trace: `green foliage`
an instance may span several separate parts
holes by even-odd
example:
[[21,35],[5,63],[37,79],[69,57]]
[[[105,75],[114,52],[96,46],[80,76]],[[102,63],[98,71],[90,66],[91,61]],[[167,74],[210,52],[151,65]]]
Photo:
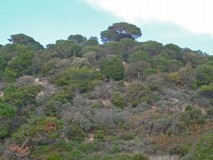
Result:
[[121,150],[118,146],[114,145],[116,146],[112,146],[109,150],[108,152],[111,154],[117,154],[121,152]]
[[134,156],[133,154],[132,160],[148,160],[148,156],[144,154],[135,154]]
[[105,45],[106,50],[108,55],[113,55],[120,56],[122,53],[122,44],[120,42],[116,42],[112,41],[113,42],[110,42],[106,44]]
[[179,72],[181,84],[185,86],[193,89],[193,87],[197,85],[196,82],[196,76],[195,71],[192,67],[191,65],[186,65],[186,66],[182,68],[177,72]]
[[41,44],[33,39],[33,38],[23,34],[14,34],[16,35],[11,35],[11,38],[8,40],[14,44],[19,44],[24,45],[28,47],[33,50],[39,50],[44,48]]
[[97,138],[99,140],[103,140],[105,135],[104,131],[102,130],[97,130],[95,133],[95,138]]
[[125,133],[122,137],[122,139],[126,141],[133,140],[134,138],[134,134],[131,132],[127,132],[129,133]]
[[191,64],[193,68],[195,68],[199,65],[201,65],[205,63],[206,63],[207,59],[207,56],[200,54],[197,53],[192,51],[187,51],[187,52],[183,54],[183,60],[185,64],[189,63]]
[[209,108],[208,110],[207,108],[207,112],[208,116],[213,117],[213,108]]
[[196,69],[196,73],[197,81],[198,85],[210,85],[208,84],[213,83],[213,65],[203,64],[204,65],[199,65]]
[[124,67],[122,63],[119,58],[114,57],[112,58],[104,59],[101,64],[100,70],[103,75],[107,78],[110,79],[110,78],[114,80],[122,80],[124,76]]
[[112,104],[119,108],[124,108],[125,103],[124,100],[124,99],[121,93],[117,92],[115,92],[112,97],[111,100]]
[[129,56],[128,61],[131,62],[144,61],[149,62],[150,58],[148,53],[144,51],[138,51],[134,53],[133,53]]
[[37,139],[35,138],[39,135],[41,135],[43,136],[39,138],[41,138],[44,140],[52,136],[50,135],[56,133],[57,131],[63,127],[63,121],[56,118],[56,117],[38,116],[36,117],[32,117],[32,118],[28,120],[28,123],[21,125],[21,126],[17,131],[12,134],[12,138],[15,142],[20,143],[21,143],[25,140],[30,138],[31,139],[35,139],[35,141],[38,141],[42,139]]
[[100,78],[100,76],[99,72],[92,69],[86,67],[80,68],[75,68],[71,67],[73,68],[68,69],[62,76],[58,77],[55,81],[56,84],[60,86],[68,85],[74,88],[79,90],[80,92],[84,92],[92,89],[93,87]]
[[167,61],[164,57],[160,56],[156,56],[152,58],[152,63],[151,61],[152,67],[153,68],[157,70],[162,72],[166,71],[166,67]]
[[69,58],[73,56],[81,57],[82,53],[81,52],[81,46],[78,44],[72,41],[68,40],[60,40],[56,41],[56,44],[52,44],[47,46],[47,54],[49,54],[53,57],[65,58]]
[[170,152],[171,155],[178,155],[182,156],[186,155],[189,151],[189,147],[185,144],[180,144],[182,145],[175,145],[171,148],[169,152]]
[[74,124],[72,124],[68,127],[67,132],[66,134],[69,139],[73,141],[83,141],[85,139],[86,135],[85,131],[79,126]]
[[9,104],[4,103],[0,103],[0,118],[7,117],[11,117],[15,115],[16,111],[16,109],[14,108],[15,107]]
[[63,158],[59,155],[55,153],[52,154],[47,157],[47,160],[63,160]]
[[197,160],[209,160],[213,159],[213,132],[210,132],[206,134],[201,137],[196,144],[194,151],[194,154]]
[[201,110],[194,108],[189,109],[188,107],[185,112],[181,113],[180,120],[181,121],[185,124],[182,125],[189,126],[195,124],[205,124],[206,122],[205,116],[202,114]]
[[156,69],[148,68],[144,70],[144,76],[147,77],[151,75],[157,74],[157,70]]
[[121,44],[122,48],[122,57],[123,61],[127,61],[128,58],[131,53],[134,49],[135,48],[140,45],[139,44],[137,41],[136,41],[132,39],[126,38],[122,39],[118,42]]
[[93,103],[89,106],[94,109],[95,108],[102,108],[102,103],[98,101]]
[[68,37],[68,41],[69,40],[76,43],[80,45],[85,45],[87,41],[87,38],[82,36],[83,35],[77,34],[75,35],[71,35]]
[[179,60],[182,61],[182,55],[181,48],[178,46],[174,44],[168,44],[164,46],[165,52],[173,59]]
[[147,42],[143,42],[141,46],[141,49],[144,51],[148,52],[150,56],[155,56],[159,55],[163,48],[163,44],[160,43],[155,41],[145,41]]
[[200,95],[210,98],[212,98],[213,96],[213,84],[209,84],[211,85],[206,85],[201,87],[199,91]]
[[182,67],[183,67],[183,65],[181,61],[177,60],[169,60],[166,65],[167,67],[167,71],[170,72],[174,72],[178,70]]
[[27,104],[34,104],[36,99],[37,94],[41,91],[41,86],[37,85],[33,85],[25,86],[18,88],[12,84],[8,84],[5,88],[4,90],[4,94],[3,101],[12,105],[19,107],[19,106],[23,106]]
[[[158,155],[173,154],[169,156],[149,157],[151,158],[172,158],[178,155],[185,160],[212,159],[212,130],[213,111],[212,107],[213,81],[212,57],[200,51],[193,51],[189,49],[184,49],[174,44],[164,45],[156,41],[138,42],[134,40],[142,35],[140,29],[134,25],[122,22],[114,24],[100,34],[104,44],[99,44],[97,37],[87,38],[79,34],[69,36],[67,40],[59,40],[54,44],[50,44],[45,48],[32,38],[23,34],[12,35],[10,40],[12,44],[0,45],[0,159],[31,159],[68,160],[72,159],[91,160],[148,160],[147,156],[142,152],[144,151],[150,155]],[[20,158],[18,153],[12,151],[15,145],[23,151],[30,151],[28,156]],[[37,86],[37,79],[41,80]]]
[[144,61],[138,61],[130,63],[126,70],[125,75],[126,79],[129,79],[142,80],[146,77],[146,72],[145,74],[146,69],[150,68],[150,64]]
[[34,57],[34,53],[33,51],[28,49],[28,48],[22,46],[18,46],[17,48],[17,52],[16,56],[12,57],[7,63],[7,67],[5,69],[4,75],[6,79],[6,80],[10,81],[14,81],[15,79],[16,78],[21,76],[25,74],[32,74],[32,62]]
[[87,41],[85,45],[90,46],[95,46],[99,45],[98,38],[96,37],[90,37]]
[[121,23],[115,23],[111,26],[109,26],[107,30],[101,32],[101,39],[103,42],[118,41],[124,38],[129,38],[134,39],[139,38],[142,34],[140,28],[136,27],[135,25],[124,22],[119,22]]
[[149,87],[144,85],[143,84],[139,82],[137,82],[129,84],[125,97],[126,100],[134,107],[135,107],[142,102],[147,102],[151,101],[151,91]]
[[5,128],[1,127],[0,128],[0,139],[5,137],[7,135],[9,131],[8,127],[3,127]]

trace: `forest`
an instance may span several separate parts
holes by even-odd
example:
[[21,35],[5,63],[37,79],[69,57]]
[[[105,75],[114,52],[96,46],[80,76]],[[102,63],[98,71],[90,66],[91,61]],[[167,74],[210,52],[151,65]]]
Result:
[[22,34],[11,35],[8,44],[0,45],[0,159],[5,160],[181,160],[213,160],[213,56],[199,50],[195,51],[188,48],[182,48],[172,43],[164,45],[159,42],[153,41],[137,42],[138,37],[143,37],[141,29],[134,25],[124,22],[113,24],[100,33],[101,42],[94,35],[88,38],[80,34],[70,35],[66,40],[58,40],[53,44],[43,45],[28,35]]

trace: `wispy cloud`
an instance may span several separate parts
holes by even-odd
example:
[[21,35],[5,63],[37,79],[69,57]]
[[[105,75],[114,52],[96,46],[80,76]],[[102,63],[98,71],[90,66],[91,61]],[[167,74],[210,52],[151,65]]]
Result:
[[213,0],[85,0],[95,8],[102,9],[109,12],[117,17],[121,18],[126,21],[132,23],[137,24],[154,22],[156,21],[173,23],[185,28],[192,32],[199,33],[209,34],[213,36],[213,22],[212,18],[213,12],[212,5],[213,7]]

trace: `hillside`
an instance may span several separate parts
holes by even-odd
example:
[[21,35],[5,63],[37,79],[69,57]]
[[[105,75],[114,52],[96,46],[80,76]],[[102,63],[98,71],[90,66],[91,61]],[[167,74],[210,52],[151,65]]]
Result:
[[138,42],[136,39],[143,35],[141,30],[134,25],[123,22],[114,24],[101,32],[101,39],[103,43],[99,44],[97,37],[87,38],[79,34],[69,36],[67,40],[57,40],[55,44],[49,44],[45,47],[31,37],[24,34],[12,35],[7,45],[0,45],[0,159],[7,160],[86,160],[144,160],[148,159],[155,160],[165,159],[202,160],[212,160],[213,145],[213,57],[200,51],[194,51],[188,48],[181,48],[173,43],[164,45],[155,41]]

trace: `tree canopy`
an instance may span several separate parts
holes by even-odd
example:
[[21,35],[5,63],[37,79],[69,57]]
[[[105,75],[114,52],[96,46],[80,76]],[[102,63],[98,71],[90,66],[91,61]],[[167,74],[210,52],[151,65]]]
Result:
[[115,23],[111,26],[109,26],[107,30],[101,32],[101,39],[104,43],[112,41],[118,41],[124,38],[128,38],[135,39],[139,38],[142,34],[140,28],[139,28],[136,26],[135,25],[124,22],[119,22],[121,23]]
[[24,34],[14,34],[16,35],[11,35],[11,38],[9,39],[8,40],[14,44],[19,44],[24,45],[30,47],[34,50],[38,50],[43,49],[43,47],[40,43],[36,41],[31,37]]

